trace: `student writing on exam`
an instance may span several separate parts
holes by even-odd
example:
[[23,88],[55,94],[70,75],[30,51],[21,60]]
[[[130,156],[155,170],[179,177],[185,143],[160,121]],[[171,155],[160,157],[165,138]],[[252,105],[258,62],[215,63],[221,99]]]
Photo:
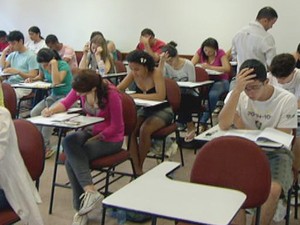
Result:
[[[196,81],[195,68],[193,64],[190,60],[183,58],[179,56],[176,48],[177,44],[172,41],[162,48],[161,58],[159,63],[159,67],[162,71],[165,76],[177,81],[189,81],[194,82]],[[191,89],[181,89],[181,103],[180,108],[178,114],[178,122],[187,125],[187,133],[185,137],[185,141],[189,142],[193,140],[195,136],[195,126],[192,120],[192,112],[198,109],[201,103],[199,100],[199,96],[195,95],[195,91]]]
[[[191,60],[194,65],[200,63],[201,67],[205,69],[215,70],[216,71],[224,73],[220,75],[210,76],[210,79],[215,81],[211,88],[209,92],[209,101],[211,113],[215,109],[218,101],[221,95],[229,90],[229,74],[231,70],[231,66],[224,50],[219,48],[219,45],[216,39],[212,38],[208,38],[201,43],[201,47],[197,51]],[[207,110],[203,115],[200,120],[201,125],[200,132],[206,130],[207,126],[207,121],[210,117],[209,110]]]
[[[118,90],[125,91],[133,81],[136,85],[136,93],[131,95],[134,98],[138,98],[148,100],[152,100],[161,101],[166,99],[166,92],[165,81],[163,76],[161,70],[155,67],[154,57],[143,51],[136,50],[129,53],[127,57],[131,71],[122,81],[118,86]],[[143,164],[151,145],[151,135],[159,129],[171,123],[174,115],[172,110],[169,104],[165,104],[161,107],[157,107],[153,108],[149,107],[143,107],[139,108],[137,113],[138,119],[136,127],[130,138],[130,151],[136,172],[139,175],[143,173]],[[139,137],[139,142],[137,141],[137,137]]]
[[[219,115],[219,125],[222,130],[227,130],[233,126],[239,129],[263,130],[267,127],[272,127],[287,133],[291,134],[293,129],[297,128],[297,101],[294,95],[283,89],[272,86],[268,82],[265,65],[259,61],[254,59],[250,59],[245,61],[241,66],[237,79],[236,85],[226,98],[224,106]],[[261,217],[260,224],[265,225],[270,224],[275,212],[281,193],[286,197],[293,181],[292,164],[293,152],[287,149],[283,148],[272,151],[266,152],[270,165],[272,177],[272,181],[270,193],[268,198],[261,208]],[[236,217],[234,222],[238,224],[245,224],[246,220],[244,210],[240,210]]]
[[[295,67],[296,63],[295,59],[292,54],[286,53],[281,53],[283,54],[276,55],[271,62],[270,69],[270,73],[268,73],[268,77],[271,85],[280,87],[290,92],[296,96],[298,103],[298,110],[300,107],[300,70]],[[298,125],[297,131],[297,135],[296,140],[293,146],[294,159],[293,164],[293,170],[295,174],[295,178],[299,177],[298,176],[298,172],[300,169],[300,129]]]
[[[36,56],[35,53],[25,47],[24,42],[24,35],[19,31],[11,31],[7,37],[9,45],[4,49],[0,58],[0,65],[5,73],[11,73],[15,75],[9,77],[6,82],[12,84],[16,84],[22,82],[28,78],[35,77],[38,73],[38,64],[36,60]],[[15,88],[16,95],[18,100],[23,97],[31,93],[31,89]]]
[[[46,81],[55,85],[63,85],[60,87],[56,87],[51,89],[51,94],[47,97],[42,100],[31,110],[30,115],[32,117],[40,115],[43,109],[52,105],[56,102],[64,97],[70,92],[72,79],[73,77],[69,66],[67,62],[61,59],[57,52],[48,48],[42,48],[37,54],[37,60],[39,64],[39,73],[37,77],[27,79],[26,82],[30,82],[42,80],[42,81],[46,80]],[[54,151],[51,147],[50,143],[50,139],[53,129],[53,128],[46,126],[41,126],[40,129],[44,139],[45,146],[46,152],[45,159],[49,158],[53,155]]]
[[68,176],[71,183],[73,194],[73,206],[77,212],[74,217],[73,224],[79,224],[83,225],[87,224],[87,213],[94,209],[102,198],[100,194],[96,189],[93,183],[89,167],[89,162],[94,159],[115,153],[121,150],[124,137],[124,126],[122,110],[122,105],[120,95],[117,89],[108,81],[103,79],[94,70],[87,69],[83,70],[79,70],[75,76],[72,85],[72,90],[63,100],[49,108],[45,108],[41,114],[46,117],[59,112],[63,112],[70,108],[77,100],[81,100],[83,109],[87,116],[102,117],[104,121],[77,131],[66,136],[63,142],[63,148],[67,157],[65,164]]

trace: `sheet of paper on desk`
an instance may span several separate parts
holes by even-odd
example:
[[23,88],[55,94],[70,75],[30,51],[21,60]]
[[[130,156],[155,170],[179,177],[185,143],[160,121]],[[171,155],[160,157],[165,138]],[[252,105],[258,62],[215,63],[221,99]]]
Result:
[[32,120],[34,123],[38,123],[45,122],[45,121],[51,123],[57,122],[61,122],[69,120],[72,118],[79,116],[81,114],[76,113],[72,114],[62,113],[58,113],[49,117],[45,117],[41,116],[37,117],[28,118],[28,120]]
[[223,135],[229,135],[243,137],[252,141],[256,142],[258,145],[268,147],[280,148],[281,146],[285,146],[289,150],[293,139],[293,135],[291,135],[276,129],[268,127],[263,130],[245,130],[233,129],[228,131]]
[[36,81],[38,82],[28,83],[20,83],[20,85],[25,86],[31,87],[44,88],[50,88],[52,85],[52,83],[45,82],[41,81]]
[[211,75],[220,75],[224,73],[217,71],[209,69],[205,69],[208,74]]

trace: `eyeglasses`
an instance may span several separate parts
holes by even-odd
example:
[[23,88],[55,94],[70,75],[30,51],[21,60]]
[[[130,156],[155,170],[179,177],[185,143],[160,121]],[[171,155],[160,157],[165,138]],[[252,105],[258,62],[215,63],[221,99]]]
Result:
[[245,91],[248,91],[255,90],[253,91],[258,90],[264,85],[262,84],[256,84],[258,85],[247,86],[245,87]]

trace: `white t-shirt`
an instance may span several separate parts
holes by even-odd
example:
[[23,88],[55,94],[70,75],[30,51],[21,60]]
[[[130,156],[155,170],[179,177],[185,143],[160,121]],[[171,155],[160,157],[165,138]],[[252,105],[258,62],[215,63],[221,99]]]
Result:
[[255,129],[262,130],[267,127],[280,128],[292,128],[292,129],[297,127],[297,101],[295,96],[289,92],[281,88],[274,87],[274,91],[272,95],[268,100],[264,101],[256,101],[249,99],[245,92],[241,93],[237,107],[237,111],[245,125],[247,129]]
[[165,76],[169,77],[174,80],[179,81],[187,81],[194,82],[196,81],[195,68],[191,61],[186,59],[184,65],[179,69],[175,69],[167,63],[165,63]]
[[274,86],[280,87],[286,90],[295,95],[298,100],[300,100],[300,71],[299,69],[295,69],[295,72],[293,78],[290,82],[283,84],[278,83],[277,79],[269,72],[268,75],[270,85],[271,84]]
[[27,48],[32,51],[36,54],[37,54],[39,50],[43,48],[47,48],[47,46],[44,39],[43,38],[40,42],[36,43],[35,43],[31,40],[29,41],[25,44],[26,48]]
[[249,23],[249,25],[245,27],[236,34],[233,39],[232,44],[232,57],[237,60],[238,64],[237,72],[239,68],[244,61],[248,59],[256,59],[262,62],[265,66],[270,65],[273,58],[276,54],[275,41],[272,35],[266,31],[262,25],[259,22],[255,21]]

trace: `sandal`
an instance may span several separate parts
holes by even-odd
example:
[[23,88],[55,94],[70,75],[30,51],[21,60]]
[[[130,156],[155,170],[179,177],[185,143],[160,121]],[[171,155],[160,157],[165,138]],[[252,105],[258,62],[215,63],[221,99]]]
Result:
[[45,153],[45,159],[47,159],[51,158],[54,153],[55,153],[55,150],[49,149],[47,149]]
[[195,136],[195,129],[193,129],[193,130],[187,133],[184,139],[185,142],[190,142],[194,140]]

